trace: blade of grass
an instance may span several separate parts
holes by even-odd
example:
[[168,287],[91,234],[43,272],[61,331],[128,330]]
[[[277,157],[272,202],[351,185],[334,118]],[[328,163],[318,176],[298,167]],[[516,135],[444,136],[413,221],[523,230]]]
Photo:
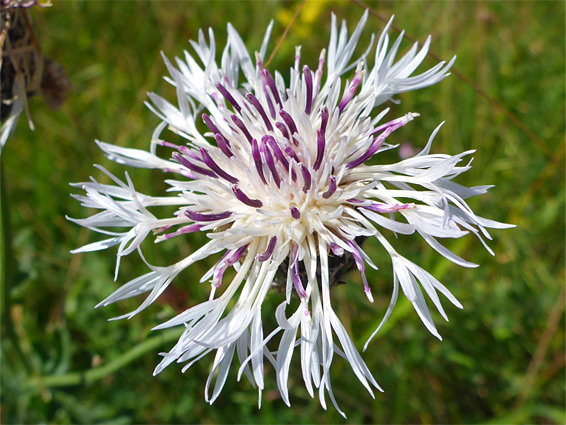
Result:
[[176,340],[179,336],[179,329],[172,329],[163,332],[159,335],[146,340],[103,366],[98,367],[84,371],[65,374],[39,377],[30,379],[27,383],[28,388],[35,388],[42,390],[47,387],[51,388],[60,387],[65,387],[79,385],[87,385],[104,378],[115,372],[147,353],[155,349],[164,343]]
[[273,58],[285,39],[289,31],[299,15],[304,6],[307,0],[303,0],[297,9],[293,17],[287,26],[284,32],[278,41],[273,51],[268,59],[264,65],[266,67],[269,65]]

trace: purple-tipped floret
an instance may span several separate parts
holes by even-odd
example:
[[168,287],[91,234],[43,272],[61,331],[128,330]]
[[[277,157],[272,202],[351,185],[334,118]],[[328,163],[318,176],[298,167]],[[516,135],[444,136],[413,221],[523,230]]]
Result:
[[243,203],[249,206],[256,208],[260,208],[264,205],[263,204],[260,200],[254,199],[249,198],[237,185],[233,185],[232,190],[237,199],[241,201]]

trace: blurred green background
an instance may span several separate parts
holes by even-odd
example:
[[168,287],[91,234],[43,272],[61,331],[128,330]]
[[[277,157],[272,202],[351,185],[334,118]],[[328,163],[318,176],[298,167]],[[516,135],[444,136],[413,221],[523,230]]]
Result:
[[[88,215],[71,196],[69,183],[104,177],[91,165],[99,163],[121,177],[126,169],[105,159],[93,139],[145,149],[158,120],[142,104],[151,90],[174,102],[174,92],[160,77],[166,73],[159,51],[172,58],[188,47],[187,39],[196,39],[199,28],[214,28],[219,51],[226,42],[226,22],[233,22],[252,52],[258,48],[269,20],[276,20],[268,56],[302,2],[165,2],[54,1],[51,8],[31,10],[44,54],[65,66],[75,90],[60,112],[50,111],[39,97],[30,99],[30,111],[37,130],[31,132],[23,117],[1,155],[6,188],[1,196],[11,215],[10,231],[15,260],[13,280],[2,282],[1,421],[9,423],[345,423],[332,406],[325,412],[304,390],[297,351],[293,360],[289,382],[292,408],[287,408],[279,397],[273,369],[268,365],[262,409],[257,410],[257,394],[247,382],[236,382],[236,367],[231,372],[222,394],[212,407],[204,403],[203,392],[212,357],[201,360],[183,375],[175,364],[156,377],[151,376],[160,351],[168,351],[180,330],[151,333],[150,328],[208,297],[207,285],[199,285],[197,278],[217,260],[202,261],[180,276],[161,301],[128,321],[106,322],[109,318],[133,310],[141,300],[131,300],[98,310],[92,307],[122,284],[147,270],[135,256],[123,260],[118,284],[113,282],[114,250],[71,256],[69,250],[101,238],[65,220],[65,215],[80,218]],[[399,96],[403,103],[392,106],[391,118],[413,110],[422,116],[395,134],[397,141],[421,149],[438,123],[447,120],[431,150],[451,154],[476,148],[474,167],[458,180],[466,186],[496,184],[488,194],[470,203],[478,215],[518,225],[516,229],[492,232],[495,257],[491,257],[473,236],[446,244],[459,255],[482,266],[477,269],[462,269],[442,258],[416,237],[403,237],[396,241],[399,252],[423,266],[450,288],[466,309],[448,308],[449,324],[434,316],[444,342],[430,335],[407,300],[400,300],[392,317],[363,356],[385,393],[370,398],[343,359],[334,359],[332,380],[337,398],[350,423],[565,423],[564,256],[564,119],[565,111],[564,52],[565,2],[424,1],[367,3],[385,19],[395,14],[395,23],[420,42],[432,33],[434,53],[445,60],[457,53],[455,69],[468,79],[452,76],[433,87]],[[312,1],[305,4],[269,67],[288,75],[296,43],[303,45],[303,59],[314,68],[320,50],[328,44],[331,10],[353,28],[364,10],[360,5],[342,1]],[[359,349],[383,317],[392,289],[391,267],[376,242],[366,246],[381,270],[369,274],[376,303],[367,303],[358,277],[333,291],[336,310]],[[196,249],[203,241],[196,237],[144,249],[153,264],[168,265]],[[160,173],[129,169],[138,190],[157,196],[165,189]],[[274,326],[273,312],[280,299],[274,292],[264,309],[265,327]],[[385,23],[371,14],[363,39],[381,31]]]

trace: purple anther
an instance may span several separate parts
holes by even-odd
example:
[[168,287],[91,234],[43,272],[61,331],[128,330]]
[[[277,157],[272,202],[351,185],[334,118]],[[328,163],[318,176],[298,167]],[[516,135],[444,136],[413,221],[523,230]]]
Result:
[[202,118],[205,124],[210,130],[212,132],[216,134],[220,132],[213,122],[209,115],[205,113],[203,113],[202,116]]
[[[264,70],[260,71],[260,76],[264,78],[265,83],[269,88],[271,91],[276,102],[279,106],[281,108],[282,108],[282,104],[281,99],[273,78],[267,69],[262,69]],[[266,96],[267,94],[267,89],[266,91]]]
[[234,108],[236,110],[239,112],[241,111],[241,107],[238,103],[229,92],[221,83],[217,83],[216,86],[217,90],[225,97]]
[[292,206],[290,209],[291,215],[293,218],[298,220],[299,219],[301,215],[299,210],[296,206]]
[[332,174],[329,178],[329,186],[328,190],[324,193],[323,193],[322,197],[325,199],[327,199],[334,194],[337,188],[336,181],[336,177],[333,175]]
[[393,213],[401,210],[410,208],[410,204],[385,204],[373,203],[373,204],[366,206],[361,207],[378,213]]
[[176,153],[173,153],[173,158],[182,165],[194,172],[212,177],[216,178],[218,177],[213,171],[202,168],[193,164],[186,158],[182,155],[178,153],[174,152]]
[[292,254],[292,277],[294,286],[297,293],[300,298],[306,298],[306,293],[303,287],[300,277],[299,271],[299,267],[297,255],[297,251],[298,249],[297,244],[293,243]]
[[353,198],[349,198],[351,199],[347,199],[347,203],[348,202],[355,204],[360,204],[366,201],[362,200],[360,200]]
[[159,140],[158,143],[160,145],[164,147],[166,147],[178,150],[180,149],[180,145],[177,145],[163,140]]
[[233,251],[228,250],[223,256],[216,267],[213,277],[212,282],[213,286],[220,287],[223,275],[227,268],[235,264],[241,257],[249,245],[249,243]]
[[285,122],[290,131],[290,132],[291,137],[293,134],[298,133],[297,128],[291,115],[284,110],[281,110],[279,113],[281,117]]
[[252,137],[245,125],[235,114],[231,115],[231,118],[234,123],[243,133],[249,142],[251,142],[252,138]]
[[314,90],[313,90],[315,98],[318,93],[320,88],[322,78],[324,62],[325,62],[325,50],[323,50],[320,55],[319,57],[318,66],[315,76]]
[[341,257],[344,253],[344,249],[335,243],[333,242],[330,243],[330,248],[332,252],[335,256],[339,256]]
[[194,221],[201,222],[208,222],[220,220],[230,217],[232,213],[229,211],[221,212],[223,213],[204,214],[188,210],[185,213],[187,217]]
[[178,147],[178,151],[182,154],[192,159],[198,160],[199,162],[203,162],[202,160],[195,151],[183,145],[179,145]]
[[256,139],[252,139],[251,143],[252,147],[252,157],[254,161],[258,174],[260,178],[264,184],[267,184],[267,182],[263,172],[263,164],[260,153],[258,145]]
[[393,120],[383,124],[372,131],[371,135],[384,131],[391,128],[390,134],[393,130],[394,131],[403,126],[412,120],[416,116],[418,116],[418,114],[409,113],[404,116]]
[[216,133],[215,136],[216,141],[218,146],[223,153],[229,158],[235,155],[232,152],[229,147],[229,143],[224,137],[221,133]]
[[174,225],[165,225],[165,226],[158,228],[154,229],[153,232],[155,234],[163,232],[169,230]]
[[282,133],[283,137],[288,138],[286,139],[290,140],[290,136],[286,126],[282,123],[280,122],[276,122],[275,125],[280,131]]
[[263,155],[267,164],[267,165],[270,170],[276,185],[279,189],[281,180],[276,168],[276,166],[274,160],[265,143],[260,144],[260,151]]
[[267,261],[272,255],[276,246],[277,238],[276,236],[272,236],[268,244],[268,246],[265,252],[256,256],[257,261],[263,262]]
[[263,204],[260,200],[254,199],[250,199],[237,185],[233,185],[232,190],[237,199],[243,203],[249,206],[256,208],[260,208],[264,205]]
[[380,149],[383,144],[383,142],[388,135],[393,131],[389,127],[385,132],[375,139],[369,149],[359,157],[346,165],[347,168],[350,169],[354,168],[362,164],[368,160]]
[[306,64],[303,68],[303,74],[305,78],[306,90],[306,99],[305,114],[310,115],[312,107],[313,97],[313,82],[312,73]]
[[295,152],[290,146],[288,146],[284,148],[286,154],[293,159],[298,163],[300,163],[300,161]]
[[226,262],[231,266],[235,264],[241,257],[247,248],[248,248],[249,244],[246,244],[238,248],[227,258]]
[[313,167],[315,171],[319,169],[322,163],[322,162],[324,155],[326,143],[325,142],[325,138],[324,131],[320,129],[317,132],[317,155],[316,160]]
[[263,70],[260,70],[260,79],[262,83],[262,87],[264,92],[271,118],[274,119],[276,118],[276,114],[274,106],[270,95],[269,96],[269,91],[267,87],[267,83],[265,79],[262,75],[263,75]]
[[219,176],[231,183],[234,184],[238,183],[238,179],[232,176],[223,170],[213,159],[204,148],[200,148],[200,152],[202,157],[203,162],[213,171]]
[[364,290],[371,300],[371,290],[367,281],[365,274],[365,264],[363,259],[359,250],[354,242],[349,240],[345,240],[345,243],[351,248],[351,252],[363,281],[364,286]]
[[161,171],[166,172],[170,172],[180,174],[185,177],[191,179],[198,180],[199,178],[198,176],[188,170],[180,170],[168,168],[165,168]]
[[192,225],[183,226],[178,230],[174,232],[160,236],[159,239],[166,240],[170,239],[176,236],[178,236],[184,234],[196,232],[200,230],[203,226],[203,225],[196,224],[192,224]]
[[356,73],[352,81],[347,90],[345,90],[343,97],[339,105],[339,114],[341,114],[345,108],[354,96],[358,87],[361,82],[361,72],[356,71]]
[[329,112],[327,107],[325,106],[324,106],[321,111],[321,125],[320,129],[325,133],[329,117]]
[[301,172],[304,180],[304,185],[302,189],[305,193],[310,189],[311,185],[311,176],[309,172],[304,164],[300,163]]
[[289,163],[283,152],[276,141],[272,136],[268,135],[262,137],[262,143],[268,143],[275,156],[281,163],[286,170],[290,169],[289,168]]
[[251,103],[258,112],[262,118],[265,124],[268,131],[273,131],[273,127],[270,120],[269,119],[266,114],[266,113],[258,99],[257,99],[253,94],[249,93],[245,95],[246,99]]

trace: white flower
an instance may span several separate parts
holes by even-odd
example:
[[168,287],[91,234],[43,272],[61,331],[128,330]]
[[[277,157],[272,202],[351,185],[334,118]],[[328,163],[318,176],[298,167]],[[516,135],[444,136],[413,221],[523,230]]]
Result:
[[[91,217],[74,222],[111,237],[84,247],[75,252],[93,251],[118,245],[118,259],[134,251],[151,232],[158,233],[156,243],[192,232],[205,232],[210,241],[183,260],[168,267],[149,266],[152,271],[124,285],[99,305],[104,305],[149,292],[140,308],[122,317],[132,317],[153,302],[185,267],[213,254],[224,253],[220,260],[200,280],[211,282],[210,298],[155,328],[160,329],[184,325],[183,335],[154,371],[158,373],[172,362],[188,362],[183,371],[208,353],[216,352],[206,387],[206,401],[213,403],[225,383],[235,351],[240,361],[238,379],[243,373],[261,392],[264,386],[264,357],[274,365],[281,397],[289,405],[287,382],[294,348],[299,345],[304,384],[312,397],[317,387],[321,404],[326,409],[326,391],[340,413],[331,388],[330,369],[334,354],[344,357],[368,392],[380,388],[333,310],[330,295],[335,263],[354,262],[362,278],[366,295],[372,302],[371,287],[365,276],[365,265],[376,268],[360,246],[363,239],[374,236],[391,255],[394,274],[393,296],[384,320],[390,315],[401,287],[427,328],[439,338],[423,296],[423,289],[446,319],[437,291],[461,308],[448,289],[420,267],[400,255],[384,236],[383,229],[402,234],[419,233],[435,250],[458,265],[475,267],[443,247],[436,238],[458,238],[470,232],[489,239],[486,229],[510,227],[475,215],[465,202],[467,198],[487,192],[488,186],[467,188],[452,181],[471,166],[460,162],[473,150],[454,156],[429,153],[439,125],[420,154],[390,165],[365,165],[368,160],[393,146],[387,143],[391,134],[418,116],[415,112],[382,124],[387,109],[373,117],[373,110],[398,93],[426,87],[445,78],[453,62],[439,64],[420,75],[411,76],[427,54],[430,38],[419,51],[416,44],[395,63],[401,35],[389,50],[388,25],[378,40],[373,67],[367,65],[370,48],[357,60],[351,59],[367,17],[367,11],[349,38],[345,22],[338,31],[334,15],[328,51],[322,50],[315,71],[300,65],[300,47],[290,74],[289,88],[279,72],[271,73],[262,64],[271,30],[271,24],[253,62],[235,28],[228,24],[228,41],[218,66],[213,31],[209,30],[209,43],[201,31],[198,42],[190,42],[202,66],[188,53],[174,65],[165,59],[178,99],[178,107],[151,93],[149,106],[162,121],[154,133],[150,152],[97,142],[110,159],[129,166],[160,169],[178,178],[166,180],[174,196],[156,197],[139,194],[126,174],[126,184],[107,172],[116,185],[104,185],[94,181],[76,184],[87,192],[78,198],[84,206],[101,210]],[[287,295],[275,312],[278,327],[265,336],[262,324],[262,303],[281,270],[287,274],[281,283]],[[186,139],[186,145],[175,145],[160,138],[166,128]],[[157,218],[154,207],[179,206],[173,217]],[[156,145],[173,149],[171,160],[156,156]],[[223,281],[223,273],[231,266],[237,270],[231,282]],[[293,295],[302,301],[296,311],[289,311]],[[344,82],[340,76],[355,68],[353,80]],[[202,134],[196,126],[201,118],[210,131]],[[131,229],[122,233],[106,230],[114,227]],[[238,81],[241,70],[245,82]]]

